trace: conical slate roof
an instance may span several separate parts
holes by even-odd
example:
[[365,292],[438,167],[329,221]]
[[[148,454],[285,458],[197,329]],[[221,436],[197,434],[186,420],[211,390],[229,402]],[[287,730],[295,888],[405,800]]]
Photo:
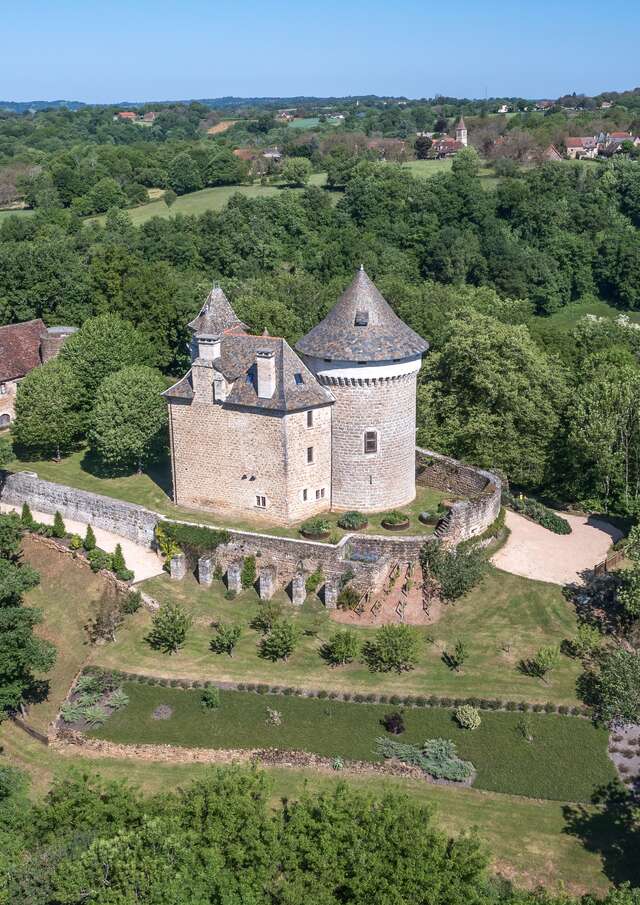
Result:
[[429,344],[397,316],[361,267],[353,281],[323,321],[315,327],[296,344],[296,349],[303,354],[317,358],[358,362],[365,361],[389,361],[421,354],[427,351]]
[[462,130],[466,130],[466,127],[464,119],[462,113],[456,127],[456,131]]
[[236,328],[244,330],[248,329],[246,325],[242,323],[236,315],[223,291],[218,285],[214,285],[203,305],[197,317],[188,324],[189,329],[195,334],[218,335],[229,329]]

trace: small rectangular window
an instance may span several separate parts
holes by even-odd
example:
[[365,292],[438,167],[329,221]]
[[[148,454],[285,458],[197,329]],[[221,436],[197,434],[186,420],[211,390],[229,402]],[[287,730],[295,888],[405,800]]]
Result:
[[312,464],[314,460],[314,448],[311,446],[307,448],[307,452],[306,457],[307,464]]
[[366,431],[364,437],[364,450],[365,454],[372,454],[377,452],[377,432],[373,431]]
[[325,488],[321,488],[316,490],[316,500],[323,499],[325,495]]
[[257,495],[256,498],[256,506],[259,508],[266,508],[266,497],[262,495]]
[[302,492],[302,497],[303,501],[307,501],[308,499],[308,491],[305,487]]
[[7,391],[6,384],[6,383],[2,382],[4,383],[0,383],[0,395],[5,395]]
[[294,380],[296,384],[296,385],[300,385],[304,383],[303,377],[301,373],[297,372],[294,375]]
[[312,427],[313,425],[313,417],[314,415],[313,410],[308,410],[306,416],[306,423],[308,428]]

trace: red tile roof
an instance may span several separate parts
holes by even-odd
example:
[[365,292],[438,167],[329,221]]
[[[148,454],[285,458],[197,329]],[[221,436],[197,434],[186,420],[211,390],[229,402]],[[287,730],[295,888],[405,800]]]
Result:
[[610,134],[610,139],[621,139],[623,140],[632,138],[629,132],[621,131],[615,131]]
[[31,321],[0,327],[0,381],[19,379],[41,364],[40,351],[40,336],[46,329],[44,322],[39,318]]

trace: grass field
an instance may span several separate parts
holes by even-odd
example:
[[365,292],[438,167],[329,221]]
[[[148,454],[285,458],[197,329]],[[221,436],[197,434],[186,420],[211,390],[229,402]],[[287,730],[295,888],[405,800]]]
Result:
[[622,313],[636,323],[640,323],[640,312],[624,311],[614,307],[603,300],[595,300],[591,302],[577,302],[565,306],[546,319],[536,319],[539,324],[547,325],[556,331],[569,332],[575,327],[579,320],[588,315],[613,319],[617,318]]
[[[603,872],[600,850],[607,851],[615,842],[615,831],[605,826],[592,848],[585,848],[579,839],[565,833],[564,805],[560,802],[535,800],[471,789],[430,785],[420,780],[367,777],[349,777],[349,784],[378,795],[388,788],[408,793],[413,799],[435,807],[437,821],[446,832],[455,833],[475,828],[492,855],[492,869],[522,886],[555,889],[562,886],[577,894],[589,891],[605,892],[609,884]],[[11,764],[29,772],[32,796],[39,798],[46,792],[54,776],[60,776],[73,769],[99,773],[108,778],[126,781],[152,793],[178,788],[203,775],[209,768],[203,765],[189,765],[106,758],[88,758],[79,751],[71,757],[65,757],[37,743],[9,722],[0,725],[0,740],[4,756]],[[285,768],[268,768],[274,804],[284,797],[296,799],[304,789],[320,790],[332,788],[341,777],[321,774],[311,770],[293,770]]]
[[[284,186],[255,184],[249,185],[220,186],[191,193],[178,197],[172,206],[168,207],[162,199],[151,202],[128,210],[133,224],[137,226],[156,216],[164,218],[175,216],[179,214],[196,216],[210,210],[217,211],[222,209],[234,194],[240,194],[249,198],[263,198],[277,196],[283,191]],[[326,174],[312,174],[309,184],[321,186],[326,183]],[[340,195],[333,192],[330,196],[336,203]],[[105,221],[103,216],[91,218],[101,223]],[[288,190],[298,192],[303,190],[293,188]]]
[[[440,620],[432,626],[417,629],[421,639],[418,667],[404,675],[371,673],[361,661],[339,668],[330,668],[319,653],[323,642],[337,628],[320,603],[310,599],[299,609],[290,604],[282,591],[276,598],[303,633],[298,646],[287,662],[271,662],[258,657],[259,632],[247,627],[261,605],[254,590],[246,591],[230,602],[224,598],[222,582],[215,582],[211,589],[202,588],[191,575],[178,584],[163,576],[144,582],[144,590],[161,602],[179,601],[195,618],[182,650],[170,656],[152,649],[144,640],[152,623],[148,611],[140,611],[128,620],[115,643],[95,649],[92,661],[101,666],[149,675],[220,681],[255,682],[342,691],[497,698],[506,700],[576,704],[575,682],[580,670],[580,664],[564,655],[549,684],[518,671],[518,660],[529,657],[543,644],[557,643],[575,634],[575,615],[558,587],[492,570],[479,586],[455,605],[445,607]],[[233,657],[211,653],[209,645],[213,636],[212,621],[238,622],[244,628]],[[470,651],[460,674],[449,669],[441,657],[445,649],[451,650],[460,638]],[[356,627],[361,642],[373,637],[375,628]]]
[[106,588],[104,579],[33,538],[26,536],[23,545],[24,558],[41,574],[41,584],[27,595],[26,601],[29,606],[41,608],[46,617],[44,623],[36,628],[37,634],[51,641],[56,647],[57,657],[54,667],[46,676],[49,682],[49,694],[47,700],[31,707],[29,713],[29,723],[44,733],[57,713],[60,704],[65,698],[70,685],[92,651],[84,628]]
[[[200,704],[202,691],[160,687],[128,682],[123,685],[131,703],[110,717],[106,724],[89,735],[123,744],[172,744],[187,747],[232,748],[272,747],[316,753],[326,757],[340,756],[352,760],[380,762],[375,752],[375,739],[386,733],[379,722],[393,707],[377,704],[359,704],[290,696],[265,697],[251,692],[222,691],[220,709],[204,712]],[[428,738],[450,738],[456,743],[459,755],[476,766],[475,788],[535,798],[571,801],[588,801],[597,786],[614,780],[614,768],[606,753],[607,733],[586,720],[567,716],[532,714],[528,717],[534,741],[528,743],[516,728],[523,717],[516,713],[487,712],[482,715],[482,726],[473,732],[459,728],[450,710],[439,708],[408,708],[404,714],[406,729],[400,741],[418,745]],[[278,710],[283,718],[280,726],[267,724],[267,706]],[[167,719],[154,719],[153,712],[160,705],[169,705],[174,713]]]
[[[452,157],[447,159],[423,160],[413,160],[403,164],[403,168],[409,170],[413,176],[420,178],[430,178],[441,173],[447,173],[451,171],[453,161]],[[483,187],[488,190],[495,190],[500,181],[490,164],[483,163],[480,168],[479,174]]]
[[[215,513],[208,513],[174,505],[168,495],[171,480],[169,460],[164,461],[145,473],[133,473],[111,478],[99,476],[92,471],[91,458],[82,450],[74,453],[57,463],[51,460],[16,460],[6,467],[16,470],[26,470],[35,472],[44,479],[141,505],[168,516],[242,530],[255,531],[283,536],[300,538],[299,524],[285,527],[275,525],[264,520],[245,518],[231,518]],[[418,517],[423,510],[434,512],[439,502],[449,495],[431,488],[419,486],[415,500],[403,509],[410,518],[408,529],[393,532],[393,536],[401,535],[432,534],[433,526],[421,524]],[[389,534],[381,525],[383,514],[370,516],[369,525],[362,533],[375,534]],[[340,514],[327,513],[326,517],[331,527],[333,542],[347,533],[337,525]]]

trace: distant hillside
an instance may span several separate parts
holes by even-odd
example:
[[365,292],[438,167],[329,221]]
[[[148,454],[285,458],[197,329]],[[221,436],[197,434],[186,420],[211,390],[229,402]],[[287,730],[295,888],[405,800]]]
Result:
[[8,110],[13,112],[22,113],[32,110],[43,110],[53,108],[67,108],[71,110],[76,110],[88,105],[83,102],[64,100],[55,100],[53,101],[30,101],[26,102],[0,101],[0,109]]

